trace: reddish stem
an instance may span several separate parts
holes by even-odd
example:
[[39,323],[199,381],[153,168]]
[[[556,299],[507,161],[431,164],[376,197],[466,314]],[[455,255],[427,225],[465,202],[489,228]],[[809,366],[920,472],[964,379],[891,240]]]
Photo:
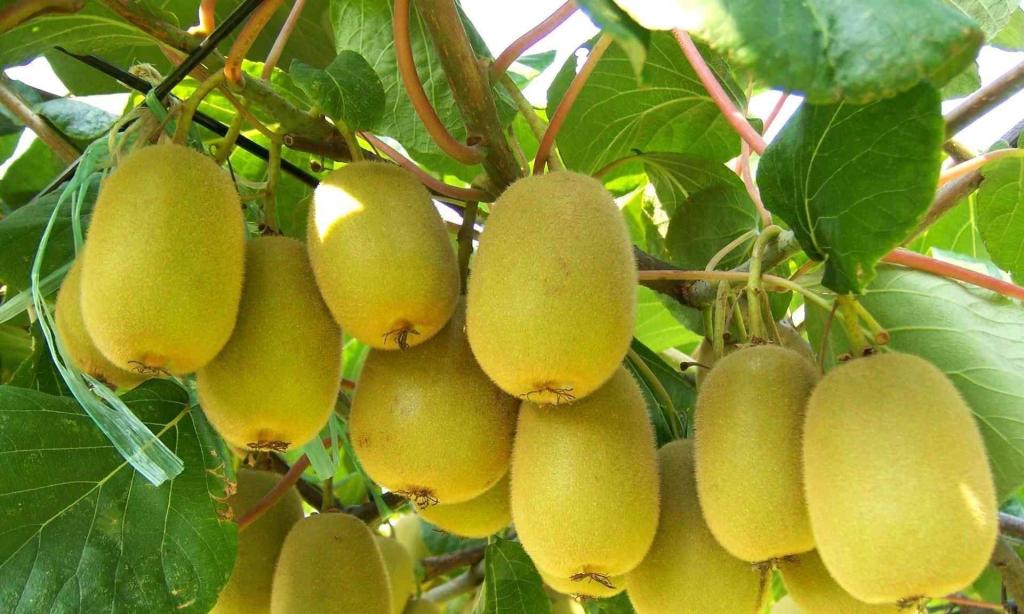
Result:
[[360,136],[399,165],[412,173],[429,189],[441,195],[464,201],[490,202],[494,200],[489,193],[479,189],[471,188],[463,188],[449,185],[427,173],[412,161],[374,135],[366,132],[359,132]]
[[944,277],[966,282],[998,293],[1013,298],[1024,300],[1024,288],[1011,283],[952,264],[934,259],[902,248],[897,248],[882,258],[885,262],[931,273]]
[[268,55],[261,74],[262,80],[268,80],[271,76],[274,68],[277,64],[290,37],[297,25],[298,21],[305,6],[306,0],[295,0],[286,20],[278,34]]
[[766,134],[770,127],[781,111],[789,97],[790,93],[785,91],[779,98],[764,123],[762,134]]
[[569,0],[536,26],[525,33],[514,41],[499,55],[490,68],[492,78],[497,78],[504,74],[514,61],[532,46],[548,35],[569,18],[577,9],[574,0]]
[[684,30],[676,29],[673,33],[682,51],[707,91],[726,119],[741,138],[745,142],[759,155],[763,153],[767,145],[765,140],[749,123],[736,107],[723,88],[689,36]]
[[305,470],[310,464],[309,458],[304,455],[295,462],[272,489],[238,519],[238,530],[242,531],[278,502],[286,491],[297,483]]
[[998,604],[975,600],[955,595],[950,595],[942,598],[950,603],[958,605],[976,608],[1002,612],[1004,609],[1002,605]]
[[533,166],[533,174],[539,174],[545,167],[556,137],[562,125],[589,77],[593,72],[600,58],[608,48],[612,40],[609,35],[603,35],[592,48],[583,66],[570,84],[551,118],[538,147]]
[[255,9],[240,31],[232,45],[225,62],[224,69],[225,76],[229,82],[235,85],[241,84],[243,78],[241,64],[251,46],[284,0],[263,0],[259,7]]
[[453,137],[441,121],[427,96],[417,73],[411,44],[409,23],[410,13],[410,0],[394,0],[393,37],[398,68],[407,94],[417,114],[430,136],[441,149],[455,160],[467,165],[478,164],[483,158],[483,153],[479,148],[466,145]]

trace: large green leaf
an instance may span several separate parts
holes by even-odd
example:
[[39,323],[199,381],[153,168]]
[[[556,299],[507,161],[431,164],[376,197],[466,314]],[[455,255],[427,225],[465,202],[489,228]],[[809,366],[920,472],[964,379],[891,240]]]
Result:
[[11,209],[19,208],[29,202],[59,174],[68,165],[55,154],[43,141],[36,139],[10,166],[0,180],[0,199]]
[[483,601],[476,611],[480,614],[545,614],[550,612],[550,602],[546,594],[539,574],[523,548],[518,542],[499,539],[486,547],[484,563],[485,575]]
[[845,102],[834,105],[803,105],[769,147],[759,165],[757,180],[766,206],[788,223],[811,258],[826,261],[824,285],[840,293],[858,292],[872,279],[876,262],[904,239],[927,208],[933,196],[939,171],[940,147],[946,135],[937,92],[926,84],[898,96],[858,107]]
[[[601,58],[568,114],[557,141],[560,152],[568,168],[591,174],[609,163],[640,150],[684,153],[723,162],[740,153],[740,142],[683,56],[671,35],[662,32],[652,34],[642,78],[638,80],[624,51],[616,45],[611,45]],[[576,54],[569,57],[548,92],[548,116],[552,115],[577,69]],[[710,57],[718,75],[737,99],[742,97],[724,66]]]
[[1024,7],[1020,7],[1013,11],[1006,26],[990,41],[992,45],[998,48],[1011,51],[1019,51],[1024,49]]
[[[680,154],[658,153],[640,156],[658,195],[659,201],[671,218],[666,237],[666,244],[670,261],[683,269],[703,269],[714,255],[726,245],[757,226],[758,217],[755,206],[741,180],[723,164]],[[732,268],[745,260],[752,239],[723,259],[718,268]]]
[[863,103],[894,95],[925,81],[941,86],[974,59],[984,35],[968,17],[939,0],[917,0],[913,2],[893,2],[886,0],[687,0],[682,3],[695,13],[693,32],[724,54],[731,62],[748,67],[771,87],[802,92],[811,103],[830,103],[842,100]]
[[117,118],[108,112],[81,101],[68,98],[59,98],[36,105],[35,111],[44,117],[63,134],[71,139],[80,146],[84,147],[107,132]]
[[959,253],[978,260],[991,260],[977,227],[976,192],[941,217],[913,240],[907,247],[915,251],[925,253],[934,248]]
[[578,4],[585,14],[605,33],[611,36],[620,46],[630,60],[635,73],[639,77],[641,73],[646,59],[647,49],[650,39],[650,33],[634,21],[612,0],[579,0]]
[[[630,348],[642,364],[636,364],[636,360],[631,354],[623,364],[632,373],[645,399],[650,419],[655,431],[656,440],[659,447],[675,439],[674,430],[684,434],[691,423],[696,396],[695,388],[683,377],[678,365],[670,365],[656,353],[635,338]],[[658,385],[663,389],[671,403],[671,407],[666,403]],[[651,375],[657,381],[651,381]]]
[[996,160],[983,168],[984,180],[977,193],[977,210],[978,229],[992,259],[999,267],[1010,272],[1012,277],[1019,283],[1024,282],[1024,156]]
[[1009,21],[1012,13],[1019,5],[1019,0],[946,0],[951,4],[970,17],[980,26],[987,38],[991,38],[1003,29]]
[[326,68],[319,69],[300,62],[294,62],[289,71],[294,82],[301,88],[326,116],[351,130],[363,130],[372,128],[380,121],[384,110],[385,94],[380,79],[363,56],[351,50],[342,50]]
[[4,462],[0,464],[0,608],[5,612],[206,612],[212,607],[233,566],[237,533],[225,504],[228,464],[219,440],[200,413],[189,408],[187,392],[170,381],[152,381],[124,396],[125,403],[185,462],[185,472],[159,487],[152,486],[124,461],[84,411],[73,400],[13,387],[0,387],[0,437],[4,442]]
[[605,599],[587,599],[584,605],[585,614],[636,614],[629,599],[627,593],[624,592],[614,597]]
[[[890,349],[922,356],[936,365],[949,376],[971,408],[984,436],[1000,499],[1013,494],[1024,482],[1024,312],[1019,303],[987,291],[929,274],[886,266],[879,268],[878,275],[860,301],[892,335]],[[828,315],[822,309],[808,306],[808,331],[814,347],[820,347],[823,324]],[[833,323],[827,365],[834,365],[833,356],[846,351],[847,342],[838,324]]]

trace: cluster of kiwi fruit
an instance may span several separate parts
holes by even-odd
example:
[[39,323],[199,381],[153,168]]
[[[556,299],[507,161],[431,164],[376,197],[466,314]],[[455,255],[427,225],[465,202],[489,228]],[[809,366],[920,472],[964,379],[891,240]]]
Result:
[[[610,193],[595,179],[565,170],[518,180],[495,201],[481,236],[463,297],[457,261],[445,227],[426,190],[404,170],[384,163],[356,162],[329,173],[313,193],[306,244],[279,236],[246,240],[242,207],[230,178],[208,156],[168,143],[133,151],[103,181],[84,250],[69,272],[57,299],[57,326],[63,351],[80,370],[113,387],[131,387],[149,377],[193,374],[204,413],[226,442],[239,449],[285,451],[315,438],[333,413],[340,386],[342,331],[370,347],[348,416],[351,441],[362,469],[378,484],[413,501],[419,517],[459,537],[487,537],[511,525],[546,583],[556,593],[600,598],[626,591],[637,612],[755,612],[764,606],[766,574],[779,568],[794,607],[809,613],[898,611],[968,585],[982,571],[996,539],[996,500],[984,447],[968,408],[944,374],[921,358],[893,352],[855,358],[821,377],[809,348],[793,330],[781,344],[750,345],[718,357],[703,345],[694,437],[657,447],[641,389],[623,365],[635,322],[636,265],[625,225]],[[434,605],[415,598],[414,553],[341,512],[304,517],[298,495],[293,492],[241,533],[237,566],[217,606],[217,612],[294,612],[328,602],[335,611],[365,613],[429,612]],[[244,512],[277,481],[271,474],[240,470],[232,506]],[[309,581],[312,562],[327,581]]]

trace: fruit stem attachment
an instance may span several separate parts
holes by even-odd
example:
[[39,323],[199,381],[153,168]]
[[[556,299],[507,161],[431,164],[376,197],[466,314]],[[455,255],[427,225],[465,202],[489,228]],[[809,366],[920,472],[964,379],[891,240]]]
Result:
[[393,37],[398,69],[407,95],[422,123],[433,140],[444,152],[462,164],[473,165],[483,161],[483,153],[478,147],[470,146],[457,140],[450,134],[437,114],[425,92],[421,81],[417,73],[410,35],[410,0],[394,0]]
[[228,53],[223,70],[228,82],[236,86],[241,85],[243,78],[241,66],[245,56],[263,29],[283,2],[283,0],[263,0],[259,7],[255,9],[239,32]]
[[550,120],[547,128],[538,146],[533,168],[533,174],[540,174],[544,169],[554,145],[555,139],[561,127],[590,76],[596,67],[600,59],[612,42],[612,38],[608,34],[603,34],[594,45],[578,74],[575,76],[559,102]]
[[865,324],[872,335],[874,343],[878,345],[884,345],[888,343],[891,337],[889,333],[872,315],[859,301],[854,301],[855,308],[859,317]]
[[224,73],[219,71],[214,73],[202,82],[182,106],[176,127],[173,139],[176,144],[182,145],[186,144],[188,134],[192,124],[193,118],[200,104],[204,98],[223,83],[225,79]]
[[651,390],[652,394],[656,397],[663,415],[668,423],[673,439],[679,439],[683,437],[681,430],[682,426],[681,417],[666,389],[641,356],[634,350],[630,348],[627,353],[629,360],[643,380]]
[[490,68],[491,78],[497,78],[503,76],[514,61],[528,49],[547,36],[568,19],[577,9],[575,2],[571,0],[558,7],[554,12],[514,41],[503,51],[499,55]]
[[758,295],[763,292],[761,285],[762,266],[765,247],[769,240],[778,236],[782,228],[774,224],[764,229],[758,236],[754,243],[750,260],[750,268],[746,288],[747,305],[751,331],[752,341],[756,343],[765,340],[767,336],[765,327],[762,318],[762,305]]
[[849,340],[851,349],[854,356],[862,356],[867,354],[871,347],[859,324],[859,313],[856,306],[857,299],[852,295],[840,295],[836,297],[836,301],[839,307],[840,312],[843,316],[844,327]]
[[749,340],[749,334],[748,332],[742,316],[742,310],[738,301],[732,301],[733,319],[736,325],[740,343],[747,343]]

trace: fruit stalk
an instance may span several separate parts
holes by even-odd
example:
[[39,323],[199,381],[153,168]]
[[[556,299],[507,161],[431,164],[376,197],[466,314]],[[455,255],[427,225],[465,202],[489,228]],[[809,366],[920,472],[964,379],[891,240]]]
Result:
[[237,521],[239,531],[242,531],[276,504],[285,493],[300,480],[303,473],[310,463],[308,456],[303,456],[283,475],[276,485],[244,514]]
[[746,288],[747,304],[751,330],[751,335],[756,339],[766,339],[766,334],[761,312],[761,302],[757,295],[762,292],[761,283],[762,268],[765,246],[767,241],[778,236],[782,229],[778,226],[772,225],[763,230],[754,242],[750,262],[750,270]]
[[421,564],[424,569],[424,583],[457,568],[468,565],[474,565],[483,559],[486,546],[480,545],[440,555],[428,557],[421,560]]
[[204,98],[223,83],[225,79],[224,72],[216,72],[202,82],[185,103],[181,106],[181,113],[178,120],[173,138],[175,143],[182,145],[186,144],[186,140],[191,126],[193,118],[199,106]]

